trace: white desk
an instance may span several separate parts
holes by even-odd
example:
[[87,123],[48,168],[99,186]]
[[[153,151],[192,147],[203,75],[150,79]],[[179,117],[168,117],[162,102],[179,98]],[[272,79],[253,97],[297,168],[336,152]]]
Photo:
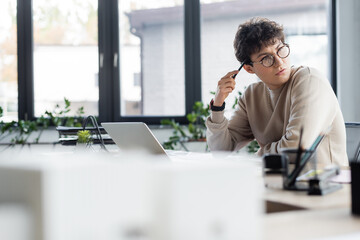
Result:
[[264,231],[263,239],[291,239],[295,240],[299,239],[328,239],[333,236],[334,240],[353,239],[360,239],[360,216],[356,217],[351,214],[351,184],[343,184],[343,188],[337,191],[324,196],[309,196],[304,192],[297,192],[267,189],[263,197],[266,203],[267,209],[271,213],[264,216]]
[[323,196],[310,196],[305,192],[289,191],[285,191],[281,189],[271,189],[267,188],[264,195],[264,199],[268,204],[268,212],[278,212],[292,210],[299,210],[303,209],[314,210],[328,209],[339,208],[349,208],[351,205],[351,184],[342,184],[343,187],[341,189]]
[[331,237],[338,240],[351,239],[355,240],[360,238],[360,217],[355,217],[351,215],[349,208],[333,208],[329,209],[311,210],[293,211],[269,214],[264,217],[264,239],[274,240],[275,239],[290,239],[294,240],[301,239],[325,239],[329,240]]
[[[243,159],[233,156],[221,162],[216,161],[210,154],[179,154],[174,163],[142,162],[125,161],[127,156],[111,158],[94,154],[83,158],[76,157],[70,152],[45,153],[47,160],[34,158],[31,152],[26,154],[21,161],[16,162],[17,155],[10,155],[11,159],[0,161],[0,205],[9,203],[24,204],[30,211],[28,215],[21,216],[14,223],[24,223],[24,228],[31,228],[35,237],[29,239],[43,240],[72,239],[133,239],[136,234],[144,239],[168,240],[201,239],[303,239],[326,237],[360,232],[360,221],[350,214],[350,185],[345,185],[342,190],[323,196],[309,196],[304,192],[294,192],[264,188],[261,179],[260,165],[258,159]],[[299,211],[291,211],[267,214],[262,208],[264,201],[271,212],[277,211],[307,209]],[[32,219],[30,224],[26,225],[26,219]]]

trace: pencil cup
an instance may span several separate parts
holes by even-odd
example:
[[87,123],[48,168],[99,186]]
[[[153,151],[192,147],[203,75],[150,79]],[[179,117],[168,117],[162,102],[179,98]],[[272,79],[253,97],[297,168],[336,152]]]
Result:
[[[298,154],[298,149],[294,148],[283,148],[285,149],[281,149],[281,154],[283,157],[283,162],[285,165],[287,171],[287,175],[291,174],[295,168]],[[313,153],[308,161],[305,165],[303,170],[301,171],[300,175],[310,170],[311,169],[315,169],[316,167],[316,153]],[[312,153],[308,150],[302,150],[299,159],[299,163],[300,165],[301,161],[306,154],[310,154]]]
[[[299,189],[301,188],[305,190],[307,186],[301,186],[297,184],[297,177],[301,176],[313,169],[316,170],[316,152],[308,150],[302,150],[299,156],[299,150],[295,148],[285,148],[281,150],[282,161],[284,168],[283,181],[283,185],[284,189],[293,190]],[[298,162],[298,164],[295,163]]]
[[350,167],[351,165],[351,191],[352,209],[352,213],[355,215],[360,215],[360,162],[351,162]]
[[266,187],[275,188],[281,188],[282,186],[282,178],[284,170],[284,166],[282,162],[282,158],[280,154],[266,154],[262,156],[263,162],[263,172],[264,182]]

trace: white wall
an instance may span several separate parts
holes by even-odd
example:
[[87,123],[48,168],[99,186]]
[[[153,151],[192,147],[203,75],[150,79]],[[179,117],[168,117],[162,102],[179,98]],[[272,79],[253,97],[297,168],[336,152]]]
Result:
[[360,20],[360,15],[358,14],[360,10],[360,0],[338,0],[336,8],[337,8],[337,27],[337,74],[338,96],[342,111],[346,122],[350,122],[355,121],[360,122],[360,109],[359,105],[360,101],[360,78],[359,74],[360,66]]

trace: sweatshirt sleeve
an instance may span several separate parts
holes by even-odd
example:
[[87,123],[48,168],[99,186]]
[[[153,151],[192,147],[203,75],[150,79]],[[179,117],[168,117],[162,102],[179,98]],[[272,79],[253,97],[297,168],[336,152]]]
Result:
[[322,132],[326,132],[334,119],[336,114],[336,109],[337,100],[328,81],[313,69],[306,68],[301,71],[298,76],[295,76],[290,89],[291,93],[290,102],[290,116],[287,124],[285,133],[279,141],[270,143],[263,146],[258,153],[259,156],[267,152],[280,152],[280,148],[293,147],[297,147],[299,139],[299,132],[302,125],[304,129],[302,140],[302,144],[305,148],[309,147],[318,135]]
[[211,151],[231,151],[240,149],[254,139],[248,120],[244,100],[243,98],[239,98],[238,107],[230,121],[224,115],[224,111],[220,111],[218,112],[212,111],[206,122],[207,130],[207,142],[209,147]]

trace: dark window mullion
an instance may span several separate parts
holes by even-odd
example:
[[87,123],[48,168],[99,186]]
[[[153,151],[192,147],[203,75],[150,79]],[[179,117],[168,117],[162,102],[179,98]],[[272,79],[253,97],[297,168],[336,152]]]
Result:
[[33,32],[32,9],[32,0],[17,0],[17,37],[18,41],[17,45],[18,55],[18,115],[19,119],[34,119],[34,93],[33,70]]
[[111,0],[112,18],[112,43],[113,41],[112,48],[113,54],[116,54],[116,67],[113,63],[112,91],[113,96],[112,99],[113,103],[112,116],[112,120],[115,121],[119,118],[121,110],[121,106],[120,101],[121,97],[120,84],[120,73],[119,69],[120,67],[119,38],[119,17],[118,0],[113,0],[112,2]]
[[184,17],[185,15],[185,89],[186,113],[192,112],[192,108],[195,101],[201,101],[201,65],[200,34],[200,0],[184,0],[185,12]]
[[118,71],[119,61],[119,55],[117,55],[117,66],[114,68],[114,54],[118,54],[118,2],[117,0],[102,0],[98,2],[98,9],[99,55],[99,118],[100,122],[110,121],[114,121],[119,114],[119,101],[120,94],[119,87],[119,75]]

